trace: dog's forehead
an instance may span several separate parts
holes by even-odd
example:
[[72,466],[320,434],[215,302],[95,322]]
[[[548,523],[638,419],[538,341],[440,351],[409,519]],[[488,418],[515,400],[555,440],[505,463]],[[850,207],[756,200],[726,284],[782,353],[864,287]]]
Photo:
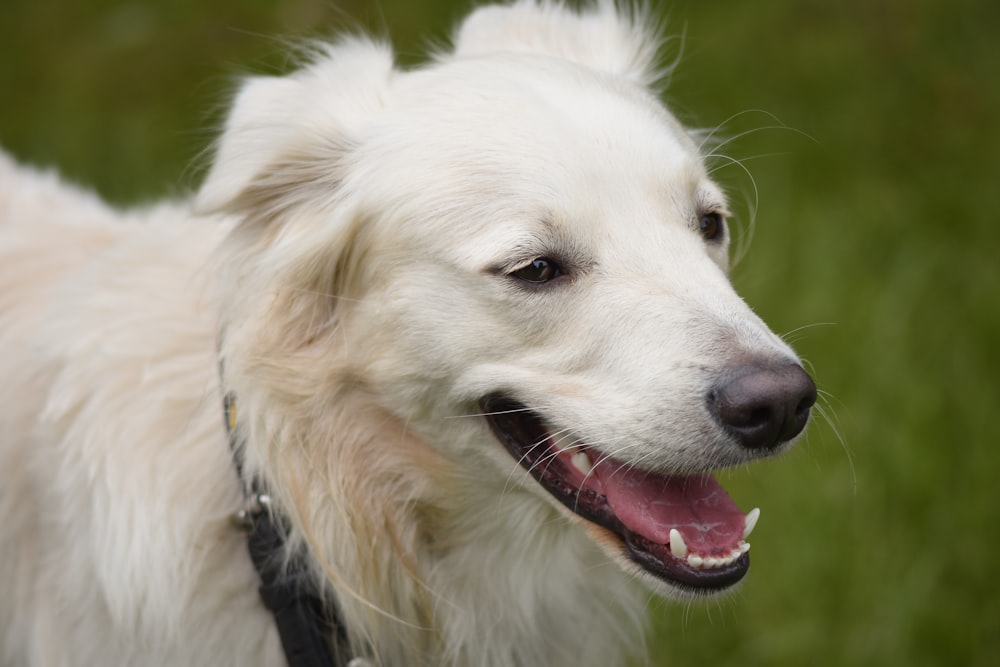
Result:
[[477,162],[534,172],[540,180],[547,174],[602,175],[620,174],[624,178],[659,178],[687,186],[705,176],[696,144],[676,119],[647,91],[626,81],[559,59],[504,54],[442,64],[400,79],[396,109],[412,116],[424,131],[418,135],[425,151],[446,151],[449,147],[463,156],[470,167]]
[[394,145],[384,144],[379,156],[392,149],[393,161],[381,160],[379,169],[386,178],[392,178],[398,192],[401,183],[413,184],[410,203],[425,202],[423,208],[459,210],[465,226],[473,212],[494,230],[496,218],[536,222],[542,218],[600,221],[613,215],[680,219],[692,215],[699,199],[722,199],[718,189],[709,181],[697,146],[678,121],[648,92],[632,84],[556,59],[498,56],[444,64],[401,77],[393,96],[393,109],[375,136],[393,137]]

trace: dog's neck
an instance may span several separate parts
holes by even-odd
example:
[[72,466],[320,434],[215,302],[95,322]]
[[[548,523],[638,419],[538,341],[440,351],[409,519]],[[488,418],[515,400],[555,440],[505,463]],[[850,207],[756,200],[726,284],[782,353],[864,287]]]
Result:
[[[330,422],[320,426],[314,414],[297,442],[306,444],[272,453],[265,448],[252,453],[268,473],[275,507],[291,520],[290,549],[309,555],[315,589],[335,598],[351,647],[380,665],[507,665],[620,664],[629,647],[639,649],[646,594],[558,509],[476,465],[463,466],[433,450],[402,423],[358,393],[347,392],[322,415]],[[277,441],[264,436],[247,447]]]
[[234,526],[246,534],[249,554],[261,581],[259,590],[262,603],[272,612],[289,667],[337,667],[349,665],[351,658],[345,627],[333,602],[325,601],[311,580],[305,554],[300,552],[290,559],[286,557],[286,538],[290,531],[287,519],[271,507],[271,499],[261,480],[255,476],[245,480],[243,461],[246,442],[239,435],[235,394],[226,393],[223,400],[225,422],[232,456],[238,479],[245,488],[245,503],[232,517]]

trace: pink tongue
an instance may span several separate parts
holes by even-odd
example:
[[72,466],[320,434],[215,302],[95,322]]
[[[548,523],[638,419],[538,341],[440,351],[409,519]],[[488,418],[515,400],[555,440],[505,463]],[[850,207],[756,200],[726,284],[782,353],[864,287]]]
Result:
[[610,507],[621,522],[630,530],[655,543],[669,544],[669,534],[672,527],[679,530],[691,552],[701,554],[728,553],[740,543],[744,526],[744,515],[722,487],[711,475],[687,477],[665,477],[634,469],[606,458],[595,466],[594,471],[601,484]]

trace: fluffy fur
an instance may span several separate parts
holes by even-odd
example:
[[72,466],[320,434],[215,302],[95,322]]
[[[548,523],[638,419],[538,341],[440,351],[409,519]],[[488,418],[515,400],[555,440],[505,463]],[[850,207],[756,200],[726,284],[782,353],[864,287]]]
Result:
[[[196,198],[123,214],[56,178],[0,158],[0,595],[0,665],[280,665],[283,660],[273,621],[260,604],[243,536],[228,521],[242,499],[223,425],[220,396],[230,390],[238,397],[238,431],[247,440],[248,473],[262,475],[293,526],[292,547],[308,551],[316,579],[339,603],[358,654],[380,665],[615,665],[639,651],[647,591],[671,592],[624,557],[618,540],[555,503],[502,448],[478,412],[482,396],[506,390],[630,464],[670,471],[703,470],[736,462],[725,439],[711,427],[701,397],[725,365],[752,355],[795,358],[733,292],[726,277],[726,242],[706,242],[697,231],[698,214],[725,210],[722,193],[708,178],[696,145],[649,90],[659,79],[656,32],[642,16],[603,2],[578,14],[558,4],[523,2],[475,10],[455,35],[455,48],[417,70],[399,71],[387,46],[355,37],[316,47],[309,64],[285,78],[249,78],[239,90],[207,178]],[[509,274],[533,258],[561,256],[566,279],[541,289],[519,284]]]

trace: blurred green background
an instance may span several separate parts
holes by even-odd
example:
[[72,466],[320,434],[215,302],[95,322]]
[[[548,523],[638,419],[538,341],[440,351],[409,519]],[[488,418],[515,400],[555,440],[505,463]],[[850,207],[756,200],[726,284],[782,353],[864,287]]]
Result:
[[[802,445],[781,460],[723,476],[738,503],[762,507],[749,580],[735,596],[701,604],[653,604],[655,665],[994,665],[1000,657],[1000,435],[997,373],[1000,369],[1000,232],[996,230],[1000,150],[1000,3],[981,0],[722,1],[652,2],[675,34],[684,34],[683,55],[666,97],[680,117],[694,127],[721,127],[727,155],[746,161],[760,196],[742,168],[717,162],[745,231],[754,208],[757,228],[749,252],[734,270],[735,285],[778,332],[786,332],[815,372],[830,420],[816,419]],[[404,63],[415,62],[429,40],[441,40],[468,6],[466,2],[314,0],[87,0],[4,0],[0,15],[0,144],[23,160],[53,166],[119,204],[183,193],[197,184],[204,155],[235,74],[285,71],[289,68],[285,38],[318,35],[346,25],[390,33]]]

